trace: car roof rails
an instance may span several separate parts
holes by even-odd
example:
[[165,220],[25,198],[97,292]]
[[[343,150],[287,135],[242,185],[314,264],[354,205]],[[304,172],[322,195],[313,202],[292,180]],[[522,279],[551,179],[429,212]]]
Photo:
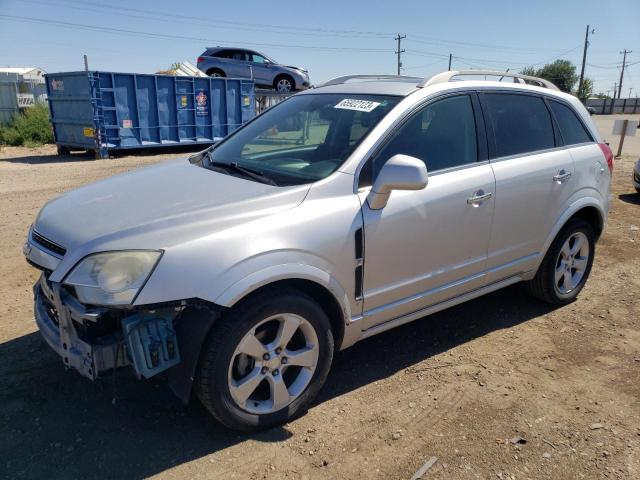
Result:
[[515,83],[527,84],[527,83],[554,90],[559,90],[559,88],[551,82],[545,79],[521,74],[517,73],[488,70],[461,70],[457,71],[446,71],[422,80],[417,86],[421,88],[433,85],[455,81],[454,78],[464,76],[489,76],[500,77],[499,82],[505,77],[512,78]]
[[334,78],[320,85],[323,86],[337,85],[346,83],[351,80],[391,80],[409,82],[418,82],[424,79],[420,77],[416,77],[397,75],[347,75]]

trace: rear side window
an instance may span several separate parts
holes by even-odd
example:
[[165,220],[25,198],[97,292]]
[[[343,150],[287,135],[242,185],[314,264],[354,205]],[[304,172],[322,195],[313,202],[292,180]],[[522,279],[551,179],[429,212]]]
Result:
[[558,123],[565,145],[573,145],[593,141],[593,139],[572,109],[561,103],[554,101],[549,101],[549,104],[554,115]]
[[484,99],[489,111],[489,117],[494,132],[496,147],[496,156],[501,157],[526,153],[555,147],[553,127],[550,114],[544,102],[540,97],[514,94],[485,94]]
[[387,160],[398,153],[412,156],[422,160],[430,172],[477,162],[478,157],[475,119],[471,100],[468,95],[461,95],[440,100],[428,105],[408,120],[378,154],[374,163],[374,178]]

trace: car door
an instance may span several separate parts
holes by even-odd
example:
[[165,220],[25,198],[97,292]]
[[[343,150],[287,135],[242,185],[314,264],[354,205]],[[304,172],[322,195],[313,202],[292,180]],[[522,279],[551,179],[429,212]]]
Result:
[[270,85],[273,83],[272,72],[273,67],[267,59],[263,56],[257,53],[253,52],[248,52],[250,63],[253,70],[253,74],[256,82],[262,85]]
[[402,125],[371,160],[372,181],[384,162],[396,154],[410,155],[425,161],[429,175],[428,185],[421,191],[394,191],[384,209],[374,211],[363,201],[365,255],[363,289],[365,329],[457,296],[484,285],[487,254],[493,213],[495,180],[487,155],[483,123],[475,92],[441,97],[423,106]]
[[228,50],[226,54],[226,59],[225,61],[227,77],[236,78],[250,78],[251,73],[250,70],[250,65],[248,61],[248,56],[246,52],[239,50]]
[[545,242],[553,227],[566,207],[576,181],[572,177],[574,170],[572,158],[567,149],[562,146],[558,130],[554,123],[546,102],[541,95],[502,91],[481,93],[480,98],[487,123],[490,157],[496,180],[495,212],[487,266],[487,282],[493,282],[531,270],[537,265]]

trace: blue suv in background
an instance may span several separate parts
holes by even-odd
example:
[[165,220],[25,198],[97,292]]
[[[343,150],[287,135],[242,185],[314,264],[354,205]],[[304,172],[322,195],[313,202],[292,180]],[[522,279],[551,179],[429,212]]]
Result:
[[285,93],[308,88],[310,85],[308,71],[299,67],[281,65],[265,55],[252,50],[232,48],[215,47],[209,48],[197,58],[197,67],[208,75],[214,77],[253,78],[258,86],[272,88],[281,93]]

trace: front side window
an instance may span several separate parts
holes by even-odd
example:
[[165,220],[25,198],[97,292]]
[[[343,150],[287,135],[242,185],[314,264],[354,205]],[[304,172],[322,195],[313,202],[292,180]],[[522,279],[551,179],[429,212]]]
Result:
[[423,109],[408,120],[376,156],[374,163],[374,178],[387,160],[397,154],[409,155],[424,161],[429,172],[460,166],[477,162],[478,155],[476,129],[474,113],[471,98],[467,95],[461,95],[436,101]]
[[573,145],[593,141],[592,137],[587,131],[572,109],[565,105],[550,99],[549,104],[559,126],[563,140],[565,145]]
[[549,112],[542,98],[536,96],[513,94],[492,94],[484,94],[484,101],[488,108],[489,117],[494,133],[496,148],[496,157],[501,157],[538,151],[554,147],[555,143],[552,122]]
[[251,55],[253,63],[259,63],[264,64],[262,63],[267,63],[267,59],[264,57],[258,54],[255,54],[255,53]]
[[210,150],[208,169],[218,164],[233,164],[256,171],[274,181],[277,185],[291,185],[309,183],[325,178],[336,170],[375,126],[399,101],[401,97],[374,95],[330,94],[308,94],[294,96],[270,109]]

